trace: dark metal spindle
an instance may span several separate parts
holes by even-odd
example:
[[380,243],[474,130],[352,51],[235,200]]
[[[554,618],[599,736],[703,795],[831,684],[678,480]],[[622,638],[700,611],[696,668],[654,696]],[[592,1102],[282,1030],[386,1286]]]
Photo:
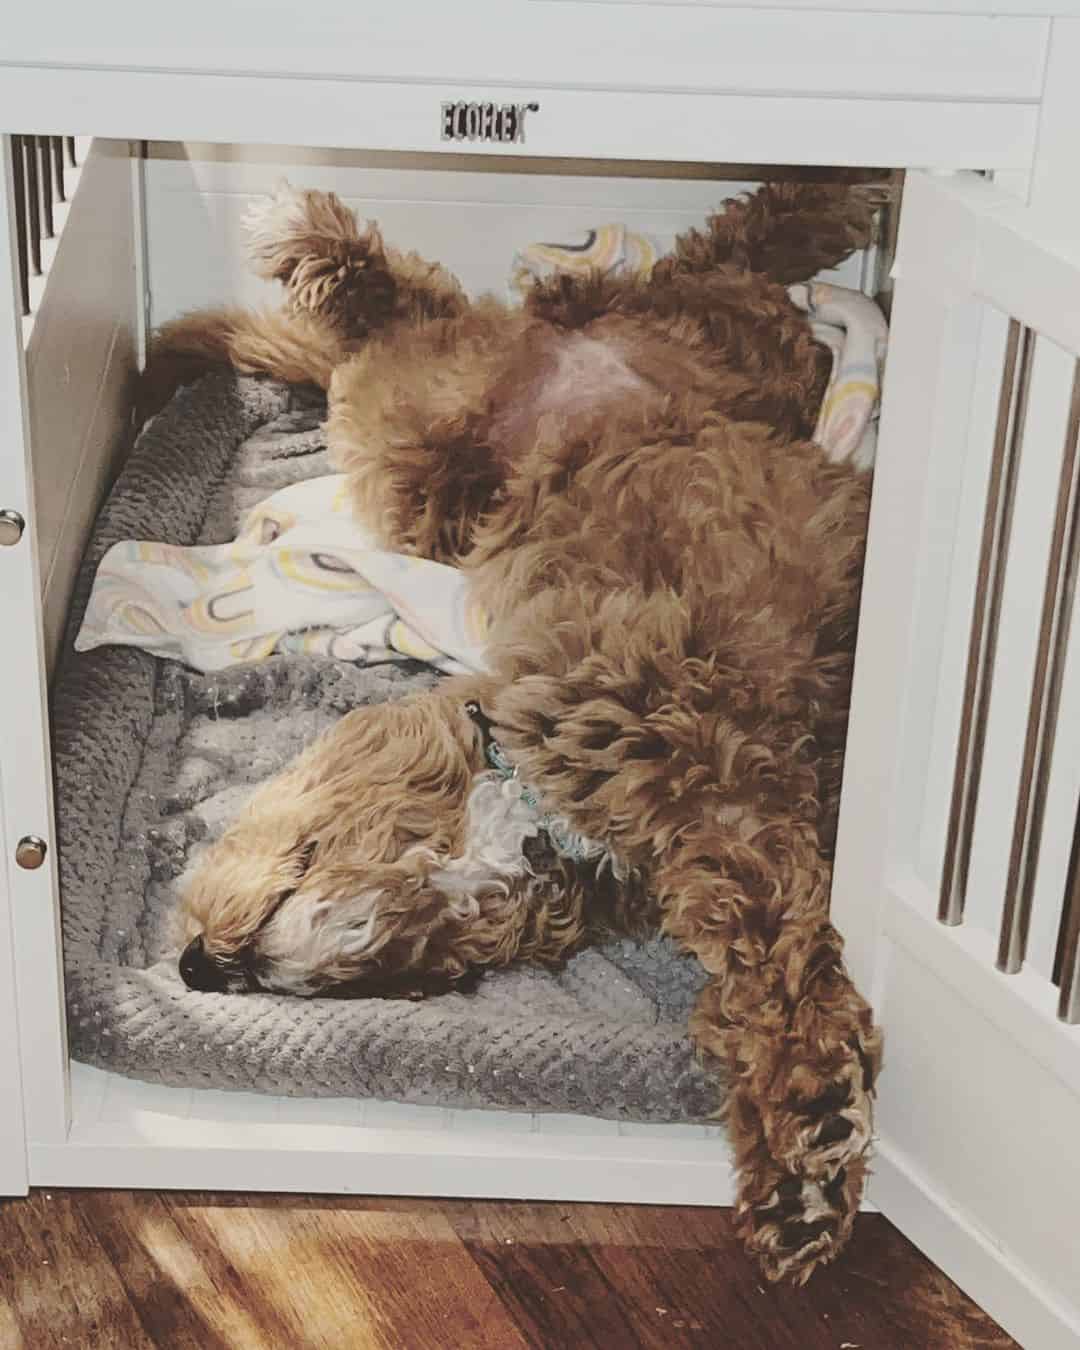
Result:
[[63,137],[49,137],[52,158],[56,197],[57,201],[62,203],[66,201],[64,178]]
[[963,921],[973,836],[996,655],[999,622],[1008,556],[1017,477],[1025,425],[1035,341],[1034,332],[1013,319],[1009,326],[991,462],[968,647],[967,665],[937,917],[941,922],[955,926]]
[[47,136],[35,137],[40,162],[39,171],[42,199],[43,227],[44,238],[54,239],[52,174]]
[[22,315],[27,316],[30,312],[27,237],[25,180],[24,174],[22,136],[12,135],[10,139],[12,155],[15,224],[16,232],[18,271]]
[[41,256],[40,192],[38,182],[36,140],[35,136],[24,136],[22,140],[26,178],[26,202],[29,227],[30,257],[31,267],[34,275],[40,276],[42,272]]
[[1013,974],[1021,969],[1026,956],[1051,769],[1053,759],[1080,560],[1080,360],[1075,366],[1045,582],[1040,624],[1000,932],[997,965],[1003,972]]
[[1066,884],[1065,898],[1055,961],[1054,979],[1059,985],[1058,1018],[1071,1025],[1080,1024],[1080,817],[1074,832]]
[[75,137],[65,137],[64,140],[67,153],[68,161],[71,167],[77,167],[75,141]]

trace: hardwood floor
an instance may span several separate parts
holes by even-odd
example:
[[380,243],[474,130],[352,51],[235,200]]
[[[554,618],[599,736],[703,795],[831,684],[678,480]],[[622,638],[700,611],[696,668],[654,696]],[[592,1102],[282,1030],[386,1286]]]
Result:
[[0,1203],[0,1347],[4,1350],[112,1350],[263,1350],[507,1350],[566,1347],[749,1350],[1002,1350],[1015,1345],[880,1215],[862,1215],[849,1253],[802,1291],[766,1286],[733,1241],[727,1211],[622,1206],[54,1190]]

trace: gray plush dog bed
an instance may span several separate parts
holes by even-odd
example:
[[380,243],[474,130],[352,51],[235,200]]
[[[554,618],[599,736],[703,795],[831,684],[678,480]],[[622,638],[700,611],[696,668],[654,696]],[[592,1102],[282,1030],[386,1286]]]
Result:
[[291,655],[209,676],[128,648],[111,647],[76,655],[71,646],[98,562],[110,544],[127,537],[186,544],[225,542],[253,504],[289,483],[330,472],[321,425],[324,407],[294,389],[222,374],[185,390],[145,429],[99,517],[76,589],[64,662],[55,690],[53,727],[70,1044],[75,1059],[169,1085],[253,1090],[298,1096],[355,1096],[454,1106],[583,1113],[631,1120],[684,1121],[705,1118],[720,1106],[716,1079],[697,1064],[684,1027],[703,972],[662,939],[641,945],[618,939],[578,955],[557,975],[524,966],[487,974],[474,994],[448,994],[419,1003],[212,994],[188,991],[178,977],[172,919],[179,890],[199,848],[230,821],[253,789],[350,708],[423,690],[437,677],[418,665],[356,666]]

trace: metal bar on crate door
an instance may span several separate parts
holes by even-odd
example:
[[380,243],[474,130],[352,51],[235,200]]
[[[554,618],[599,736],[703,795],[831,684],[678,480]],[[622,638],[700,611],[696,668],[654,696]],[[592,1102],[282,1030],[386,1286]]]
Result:
[[1074,374],[1049,553],[1008,869],[997,959],[998,969],[1011,974],[1021,970],[1026,954],[1034,893],[1068,646],[1080,551],[1080,516],[1078,512],[1078,437],[1080,433],[1080,362],[1075,363]]
[[963,918],[992,684],[1002,597],[1009,549],[1017,474],[1023,438],[1035,335],[1013,318],[1009,325],[985,509],[967,658],[967,663],[938,908],[940,922],[957,925]]
[[55,183],[55,192],[57,201],[61,203],[66,202],[66,194],[64,180],[63,137],[49,137],[52,158]]
[[71,167],[77,167],[75,140],[73,136],[63,138],[67,153],[68,161]]
[[29,273],[25,180],[23,160],[22,137],[13,134],[10,138],[13,184],[14,210],[17,252],[17,260],[21,310],[24,317],[30,314]]
[[1059,985],[1058,1018],[1069,1024],[1080,1024],[1080,813],[1078,813],[1069,863],[1055,972]]
[[30,249],[30,263],[34,275],[41,276],[41,247],[40,196],[38,182],[36,145],[34,136],[26,135],[21,138],[23,148],[26,179],[26,199]]
[[47,136],[34,137],[40,160],[39,171],[42,201],[43,223],[43,234],[46,239],[54,238],[53,210],[52,171]]

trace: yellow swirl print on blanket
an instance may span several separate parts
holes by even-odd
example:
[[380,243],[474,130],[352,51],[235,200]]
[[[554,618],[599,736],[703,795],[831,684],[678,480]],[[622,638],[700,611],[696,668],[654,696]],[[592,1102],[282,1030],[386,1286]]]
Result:
[[129,564],[147,567],[160,567],[179,571],[200,587],[209,584],[217,570],[209,561],[192,550],[173,545],[150,541],[130,541],[116,546],[120,553],[112,560],[117,563],[122,559]]
[[335,592],[352,596],[361,592],[370,592],[372,587],[347,559],[332,553],[298,551],[284,547],[271,552],[269,562],[274,575],[283,583],[300,591],[307,589],[318,593]]
[[293,528],[299,523],[299,518],[293,513],[279,508],[272,508],[263,503],[253,509],[246,519],[241,533],[233,546],[234,552],[238,553],[238,545],[249,542],[259,547],[265,547],[275,542],[279,537]]
[[224,586],[194,600],[181,610],[181,619],[195,634],[237,634],[249,632],[255,612],[253,581],[247,569],[239,569]]
[[81,651],[109,643],[136,646],[207,671],[292,653],[363,662],[409,658],[427,661],[445,671],[483,670],[487,618],[470,597],[466,575],[429,560],[387,553],[374,547],[369,533],[352,518],[345,476],[332,475],[293,484],[254,506],[231,543],[187,548],[128,540],[112,547],[100,566],[76,646]]

